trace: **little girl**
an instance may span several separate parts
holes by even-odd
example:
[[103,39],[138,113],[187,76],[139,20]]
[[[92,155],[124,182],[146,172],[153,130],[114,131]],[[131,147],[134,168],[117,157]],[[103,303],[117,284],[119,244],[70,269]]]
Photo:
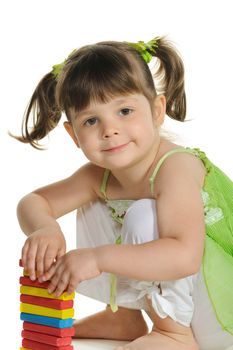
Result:
[[[184,87],[184,70],[182,61],[175,49],[165,38],[156,38],[148,43],[102,42],[77,49],[61,64],[56,66],[41,80],[33,94],[26,113],[22,135],[19,140],[40,149],[38,141],[45,137],[58,123],[64,110],[68,120],[64,124],[66,130],[89,161],[68,178],[37,190],[25,196],[18,205],[18,215],[20,226],[28,237],[22,250],[22,261],[32,280],[38,277],[40,281],[51,280],[48,290],[58,296],[65,290],[78,292],[106,303],[106,310],[76,322],[76,337],[117,339],[130,341],[127,345],[116,349],[158,350],[222,350],[233,344],[233,215],[233,183],[198,149],[184,148],[160,136],[160,127],[163,123],[165,114],[178,121],[184,121],[186,112],[186,101]],[[77,248],[65,254],[65,239],[56,219],[78,208],[77,221]],[[158,95],[148,64],[152,58],[157,58],[158,65],[156,75],[163,93]],[[153,327],[150,333],[140,310],[146,310],[153,323]]]

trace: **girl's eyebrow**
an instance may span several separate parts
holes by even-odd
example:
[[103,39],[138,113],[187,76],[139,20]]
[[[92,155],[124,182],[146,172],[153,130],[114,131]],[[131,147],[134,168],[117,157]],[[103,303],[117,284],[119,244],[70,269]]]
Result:
[[134,101],[134,102],[139,100],[135,97],[124,97],[126,98],[115,99],[114,103],[115,101],[118,105],[119,104],[127,102]]
[[[128,97],[124,98],[114,99],[113,104],[119,105],[128,102],[126,103],[131,102],[133,102],[131,101],[135,102],[139,100],[135,97]],[[83,109],[83,110],[77,113],[76,112],[75,118],[79,118],[86,115],[87,114],[94,114],[97,112],[93,109]]]

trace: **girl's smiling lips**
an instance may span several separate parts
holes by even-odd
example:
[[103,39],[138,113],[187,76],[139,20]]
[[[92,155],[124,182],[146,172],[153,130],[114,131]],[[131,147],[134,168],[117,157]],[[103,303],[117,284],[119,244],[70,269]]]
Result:
[[121,150],[125,148],[129,143],[128,141],[127,143],[112,147],[111,147],[107,149],[102,150],[105,152],[116,152]]

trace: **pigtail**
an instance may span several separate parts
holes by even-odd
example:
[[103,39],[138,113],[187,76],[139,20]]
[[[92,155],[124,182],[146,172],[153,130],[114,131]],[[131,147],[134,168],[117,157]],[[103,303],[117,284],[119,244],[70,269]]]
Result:
[[22,136],[18,136],[10,135],[22,142],[31,144],[34,148],[39,149],[43,149],[43,147],[37,142],[42,139],[52,130],[56,127],[61,117],[61,111],[58,107],[55,98],[55,91],[57,82],[55,77],[54,77],[53,73],[49,73],[43,77],[36,88],[30,100],[24,115],[22,126]]
[[186,114],[186,98],[184,86],[184,68],[182,60],[176,50],[169,41],[168,41],[163,37],[157,38],[157,46],[154,54],[152,55],[158,58],[157,64],[158,66],[157,70],[155,74],[155,79],[158,79],[160,81],[162,89],[167,101],[166,114],[173,119],[180,121],[184,121]]

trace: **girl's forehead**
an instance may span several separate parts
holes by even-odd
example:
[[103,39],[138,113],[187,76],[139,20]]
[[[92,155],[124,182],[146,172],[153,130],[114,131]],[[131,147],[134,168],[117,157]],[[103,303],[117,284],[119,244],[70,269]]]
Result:
[[138,104],[146,100],[145,96],[141,94],[128,94],[130,95],[125,95],[117,96],[110,98],[109,98],[107,102],[104,102],[90,101],[90,104],[85,108],[81,110],[77,111],[71,110],[72,115],[76,117],[81,116],[87,114],[89,114],[98,109],[110,107],[115,107],[123,105]]
[[93,105],[93,106],[95,105],[96,106],[116,104],[117,105],[124,103],[131,102],[138,102],[140,100],[140,96],[137,94],[129,94],[131,95],[120,96],[116,96],[112,98],[110,98],[106,103],[100,102],[91,101],[90,106]]

